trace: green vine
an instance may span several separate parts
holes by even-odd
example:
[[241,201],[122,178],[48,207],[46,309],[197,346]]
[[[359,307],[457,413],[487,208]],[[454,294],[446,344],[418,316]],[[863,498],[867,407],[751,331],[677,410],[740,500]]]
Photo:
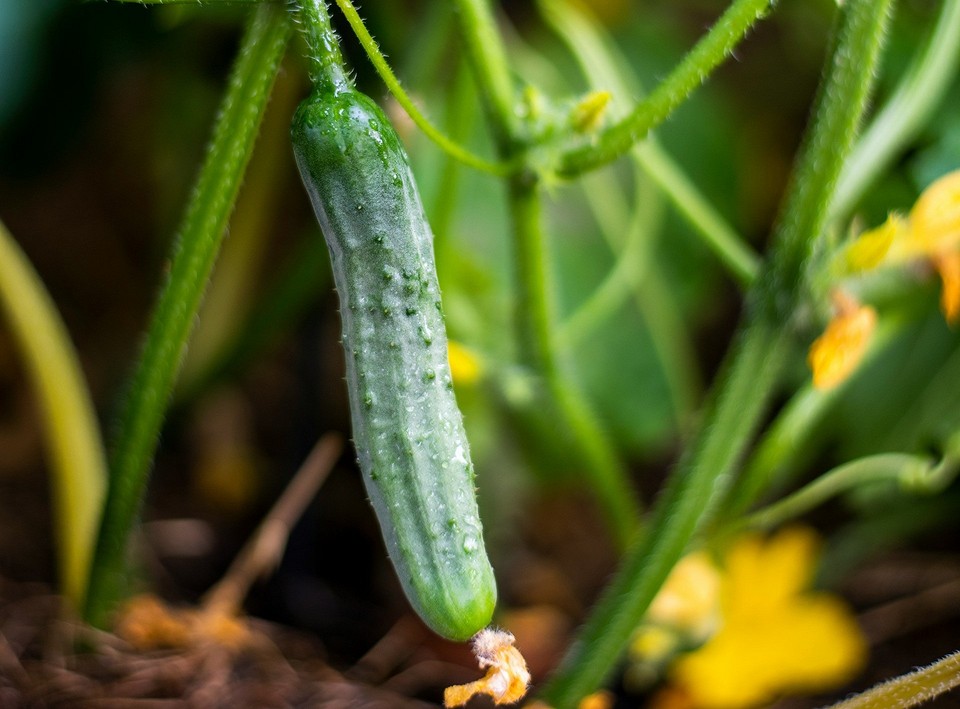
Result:
[[510,165],[491,162],[473,154],[457,142],[451,139],[426,118],[403,88],[350,0],[335,0],[360,42],[372,64],[390,92],[424,134],[449,155],[466,165],[485,173],[502,177],[508,176],[513,169]]
[[519,121],[513,80],[506,53],[489,0],[453,0],[452,4],[456,9],[467,57],[476,79],[501,156],[506,159],[517,157],[522,149],[522,128]]
[[921,668],[881,684],[865,692],[833,705],[830,709],[908,709],[922,704],[955,688],[960,685],[960,652],[956,652],[926,667]]
[[864,457],[834,468],[799,490],[771,505],[753,513],[744,520],[744,525],[765,528],[773,528],[785,522],[798,517],[846,491],[869,484],[892,482],[911,492],[928,494],[941,491],[955,477],[960,461],[949,456],[936,465],[924,456],[890,453]]
[[[824,391],[813,388],[812,384],[807,384],[794,394],[767,429],[755,447],[722,507],[723,524],[732,524],[764,495],[787,485],[801,468],[813,446],[813,441],[825,417],[847,388],[843,385]],[[874,335],[871,348],[861,365],[861,369],[887,347],[902,327],[902,323],[889,317]]]
[[252,12],[204,161],[171,254],[167,276],[155,306],[140,358],[128,385],[109,459],[110,481],[92,569],[86,609],[86,620],[102,627],[125,584],[126,552],[130,534],[138,515],[165,412],[203,294],[221,243],[291,29],[284,8],[265,4]]
[[626,545],[634,535],[640,522],[640,505],[638,497],[629,484],[626,470],[587,402],[559,360],[555,345],[555,317],[552,299],[553,291],[542,216],[542,197],[539,192],[539,185],[529,176],[519,176],[512,181],[509,194],[514,226],[518,293],[517,322],[522,362],[543,377],[549,397],[557,413],[574,436],[575,446],[584,460],[591,484],[600,499],[615,537],[621,545]]
[[[790,337],[782,316],[799,306],[804,263],[795,254],[811,251],[825,225],[826,211],[842,161],[851,148],[855,131],[865,110],[891,7],[891,0],[855,0],[845,4],[836,43],[820,93],[815,118],[795,173],[794,187],[786,199],[784,216],[774,237],[773,255],[748,295],[749,302],[759,305],[748,311],[747,322],[727,357],[726,372],[702,421],[699,433],[677,466],[654,511],[653,534],[643,536],[628,553],[565,659],[542,693],[549,703],[559,709],[573,707],[603,683],[614,667],[651,601],[699,527],[706,522],[729,486],[735,468],[757,426],[786,363]],[[772,297],[780,308],[765,307]]]
[[831,214],[838,218],[846,216],[871,183],[915,135],[945,95],[960,66],[960,0],[944,0],[926,46],[917,56],[894,93],[868,127],[844,167],[831,208]]

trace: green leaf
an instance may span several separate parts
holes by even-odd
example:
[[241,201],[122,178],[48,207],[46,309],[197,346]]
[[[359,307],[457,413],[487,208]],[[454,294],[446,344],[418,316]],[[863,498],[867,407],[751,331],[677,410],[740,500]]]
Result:
[[76,611],[82,608],[97,529],[106,487],[106,464],[98,422],[79,362],[68,333],[50,296],[25,256],[1,222],[0,225],[0,300],[15,338],[21,349],[42,406],[53,482],[53,503],[58,546],[60,583],[63,593]]

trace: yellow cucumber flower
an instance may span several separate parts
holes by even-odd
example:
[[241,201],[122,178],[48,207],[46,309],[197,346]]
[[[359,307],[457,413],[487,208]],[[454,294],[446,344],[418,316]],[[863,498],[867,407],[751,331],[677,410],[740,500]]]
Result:
[[666,626],[683,631],[694,639],[702,641],[716,628],[719,618],[719,592],[721,580],[720,571],[705,551],[696,551],[687,555],[676,564],[648,610],[646,620],[660,626]]
[[699,550],[688,554],[676,564],[647,611],[643,622],[635,631],[629,647],[629,663],[624,682],[636,691],[644,691],[657,682],[664,668],[680,651],[701,644],[715,632],[720,622],[720,596],[721,574],[716,564],[705,551]]
[[928,261],[939,273],[943,283],[941,306],[949,323],[956,323],[960,318],[960,169],[937,179],[923,191],[906,218],[893,213],[883,225],[863,233],[844,250],[847,269],[854,272],[870,270],[884,263],[895,264],[921,259]]
[[849,244],[844,252],[847,270],[854,272],[868,271],[882,265],[895,241],[906,232],[907,221],[901,214],[891,213],[886,222],[877,228],[864,232]]
[[927,187],[916,202],[909,215],[909,231],[908,246],[918,254],[931,255],[947,250],[956,251],[960,246],[960,169],[940,178]]
[[572,127],[579,133],[591,133],[597,130],[601,125],[612,96],[611,92],[604,90],[597,90],[587,94],[573,107],[570,117]]
[[[720,592],[721,622],[719,630],[702,646],[675,661],[671,674],[670,704],[695,709],[745,709],[769,703],[781,694],[824,691],[848,681],[863,665],[866,655],[866,643],[852,615],[843,603],[833,595],[809,590],[817,558],[818,540],[812,530],[791,527],[768,539],[752,534],[740,537],[726,553]],[[685,697],[685,702],[677,703],[677,697]]]
[[831,389],[844,381],[857,369],[868,347],[872,334],[875,329],[877,316],[873,308],[861,304],[843,291],[835,291],[832,295],[835,312],[834,316],[821,336],[814,341],[809,350],[808,359],[813,375],[813,383],[815,388],[823,390]]
[[942,281],[941,302],[941,307],[948,323],[955,324],[960,320],[960,253],[952,251],[939,254],[933,258],[933,263],[940,275]]

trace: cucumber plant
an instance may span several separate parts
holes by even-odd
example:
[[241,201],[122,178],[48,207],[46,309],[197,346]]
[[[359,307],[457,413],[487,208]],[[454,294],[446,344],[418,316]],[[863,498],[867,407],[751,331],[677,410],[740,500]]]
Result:
[[[791,363],[808,343],[812,322],[823,313],[844,218],[882,161],[906,145],[911,129],[954,75],[958,0],[945,0],[930,46],[853,153],[856,133],[865,116],[895,0],[847,0],[837,12],[836,30],[812,121],[763,260],[757,258],[704,209],[693,185],[651,143],[638,147],[722,63],[774,4],[771,0],[732,0],[711,28],[652,90],[627,111],[582,132],[569,120],[543,131],[538,88],[517,89],[526,71],[509,60],[490,0],[452,0],[463,55],[470,66],[498,158],[491,164],[435,131],[402,90],[350,0],[335,0],[386,84],[417,125],[453,158],[504,179],[512,235],[517,356],[534,385],[508,404],[524,414],[540,406],[557,425],[628,552],[543,694],[552,707],[573,707],[606,681],[677,560],[686,550],[736,529],[740,513],[785,478],[831,407],[831,399],[800,388],[760,439],[772,403],[795,380]],[[361,468],[401,582],[415,608],[436,631],[453,639],[466,639],[491,619],[497,587],[483,545],[468,447],[451,385],[430,233],[405,153],[383,113],[347,79],[323,0],[290,3],[306,31],[315,89],[294,117],[293,141],[297,162],[328,242],[340,296],[354,432]],[[544,209],[548,186],[595,170],[628,153],[744,284],[744,316],[702,415],[651,514],[642,517],[627,469],[563,352]],[[122,419],[111,457],[109,489],[87,595],[87,618],[101,624],[122,580],[123,552],[136,516],[165,408],[290,29],[284,4],[250,0],[257,5],[240,50],[204,168],[190,202]],[[536,9],[573,49],[586,79],[600,80],[602,64],[616,68],[614,42],[593,41],[605,33],[583,9],[561,0],[537,0]],[[597,293],[606,296],[621,281],[632,250],[624,248]],[[941,411],[938,391],[951,388],[930,384],[914,408]],[[791,514],[825,488],[823,475],[786,508]],[[936,421],[935,436],[957,422]],[[957,469],[952,459],[942,479],[953,479]],[[642,297],[640,277],[628,286]],[[844,165],[848,154],[869,156]],[[946,367],[937,377],[957,380]]]
[[386,545],[406,595],[425,622],[439,634],[455,640],[467,640],[490,621],[496,601],[495,579],[485,551],[474,489],[474,472],[461,416],[454,395],[430,229],[405,150],[386,116],[373,100],[356,90],[345,74],[327,18],[319,4],[304,4],[302,14],[315,64],[313,93],[298,108],[292,123],[292,142],[297,164],[328,246],[341,308],[342,330],[354,440],[366,488],[379,520]]

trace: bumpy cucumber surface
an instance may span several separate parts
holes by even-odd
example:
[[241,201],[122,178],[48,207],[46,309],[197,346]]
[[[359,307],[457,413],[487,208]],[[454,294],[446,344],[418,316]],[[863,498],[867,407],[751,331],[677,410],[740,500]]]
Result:
[[406,154],[391,124],[373,101],[357,91],[316,92],[302,103],[293,120],[292,141],[299,170],[328,244],[340,305],[354,441],[368,494],[375,509],[389,554],[408,599],[426,623],[442,636],[464,641],[490,622],[497,598],[494,576],[485,551],[475,495],[474,472],[460,412],[455,401],[447,354],[447,341],[434,262],[432,237]]

